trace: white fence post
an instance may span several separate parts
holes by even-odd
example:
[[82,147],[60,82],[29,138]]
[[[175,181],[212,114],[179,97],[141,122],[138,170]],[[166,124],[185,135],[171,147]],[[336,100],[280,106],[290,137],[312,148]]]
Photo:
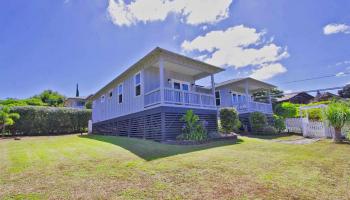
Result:
[[88,123],[88,134],[91,134],[92,132],[92,120],[89,120]]

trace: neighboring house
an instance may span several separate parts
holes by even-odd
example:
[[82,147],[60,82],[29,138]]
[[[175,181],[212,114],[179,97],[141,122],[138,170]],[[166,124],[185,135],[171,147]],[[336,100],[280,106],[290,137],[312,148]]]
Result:
[[[135,137],[160,141],[171,139],[175,139],[177,135],[181,134],[183,124],[180,120],[188,109],[192,109],[200,118],[205,124],[209,132],[217,131],[217,108],[215,104],[214,75],[224,69],[192,59],[157,47],[152,51],[117,77],[112,81],[97,92],[92,98],[93,101],[92,118],[93,123],[92,128],[94,133]],[[196,81],[206,77],[211,77],[211,90],[196,85]]]
[[89,97],[68,97],[65,101],[64,105],[66,106],[64,107],[69,107],[79,109],[85,109],[86,107],[85,108],[86,102],[87,102]]
[[305,92],[298,92],[300,93],[288,94],[284,95],[284,97],[278,98],[277,101],[278,103],[287,102],[293,103],[296,104],[307,104],[311,102],[314,98],[313,96]]
[[268,98],[268,102],[264,103],[255,101],[252,95],[259,90],[270,91],[277,87],[273,85],[251,78],[241,78],[239,79],[234,79],[223,82],[215,85],[216,90],[215,94],[216,100],[216,105],[220,108],[231,107],[236,108],[239,114],[240,119],[243,125],[245,125],[250,131],[251,127],[250,124],[249,117],[252,112],[259,112],[264,113],[268,118],[271,122],[273,113],[272,106],[271,97]]
[[341,97],[335,94],[328,92],[320,92],[318,91],[315,97],[312,101],[313,102],[327,101],[335,99],[337,99],[341,98]]

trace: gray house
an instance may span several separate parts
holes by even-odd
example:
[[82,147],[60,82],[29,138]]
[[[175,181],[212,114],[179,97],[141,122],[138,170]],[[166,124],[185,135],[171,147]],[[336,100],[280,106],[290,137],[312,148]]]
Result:
[[[239,114],[240,120],[250,131],[251,127],[250,124],[249,117],[252,112],[260,112],[265,114],[271,122],[273,113],[270,91],[277,87],[273,85],[251,78],[241,78],[239,79],[234,79],[223,82],[215,85],[215,89],[216,91],[215,95],[216,99],[216,104],[219,108],[232,107],[236,109]],[[260,90],[268,91],[268,95],[269,97],[267,102],[259,102],[254,100],[253,94]]]
[[[272,106],[271,102],[265,103],[255,102],[251,97],[254,91],[261,89],[269,90],[276,86],[250,78],[232,80],[214,85],[214,75],[224,69],[192,59],[157,47],[143,58],[133,65],[96,93],[92,98],[93,102],[92,109],[92,132],[98,134],[102,134],[135,137],[160,141],[174,139],[181,133],[183,124],[180,120],[187,110],[191,109],[205,122],[208,132],[217,131],[217,117],[218,109],[225,107],[233,107],[237,109],[244,124],[250,112],[259,111],[268,115],[272,115]],[[197,85],[196,81],[206,77],[211,77],[211,87],[205,87]]]
[[[214,74],[223,71],[221,68],[180,55],[157,47],[143,58],[129,68],[100,90],[93,96],[92,127],[94,133],[100,133],[112,135],[135,137],[159,141],[173,139],[181,133],[182,125],[180,119],[188,109],[192,109],[200,118],[201,120],[206,121],[208,131],[217,131],[217,108],[215,104]],[[212,89],[208,90],[202,91],[202,87],[196,86],[196,80],[211,76],[211,81]]]

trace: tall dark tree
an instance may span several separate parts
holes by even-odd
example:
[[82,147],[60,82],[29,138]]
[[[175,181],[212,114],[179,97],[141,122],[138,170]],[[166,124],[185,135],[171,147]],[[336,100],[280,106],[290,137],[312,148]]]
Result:
[[76,97],[79,97],[79,87],[77,83],[76,88]]
[[339,96],[343,98],[350,98],[350,84],[349,84],[345,86],[344,87],[343,89],[338,91]]

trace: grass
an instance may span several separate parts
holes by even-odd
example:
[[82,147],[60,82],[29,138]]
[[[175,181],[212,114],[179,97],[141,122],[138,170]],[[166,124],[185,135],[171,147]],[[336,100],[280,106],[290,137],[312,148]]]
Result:
[[72,135],[68,136],[38,137],[30,137],[17,141],[6,139],[0,141],[0,199],[350,199],[350,145],[344,144],[334,144],[327,140],[320,141],[312,144],[304,145],[282,144],[270,139],[242,137],[237,143],[227,142],[218,142],[196,146],[182,146],[168,145],[142,140],[118,137],[96,136],[83,136]]

